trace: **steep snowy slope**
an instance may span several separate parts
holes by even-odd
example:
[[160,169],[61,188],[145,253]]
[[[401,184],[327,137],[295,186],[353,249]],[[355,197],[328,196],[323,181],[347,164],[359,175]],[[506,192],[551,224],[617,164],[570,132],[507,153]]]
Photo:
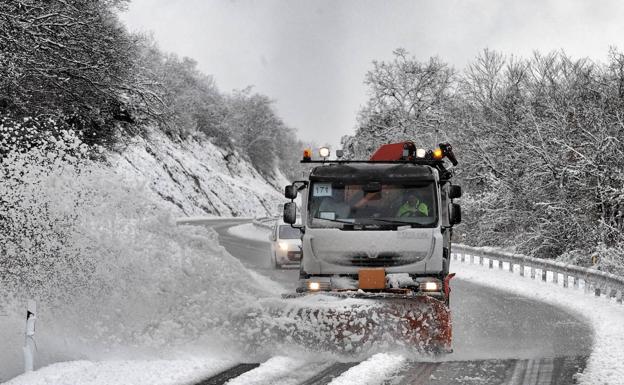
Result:
[[119,154],[114,154],[110,157],[113,167],[119,171],[149,184],[150,189],[182,215],[245,216],[260,216],[277,212],[277,204],[285,199],[279,192],[288,180],[278,171],[276,177],[268,179],[261,175],[246,161],[237,154],[225,151],[203,138],[190,138],[176,143],[161,132],[151,132],[149,139],[138,139]]
[[107,164],[66,156],[81,142],[68,138],[69,145],[62,145],[56,154],[35,149],[26,154],[17,153],[0,160],[5,173],[12,176],[0,182],[0,195],[6,203],[0,213],[8,219],[0,236],[0,275],[3,279],[0,297],[0,383],[20,373],[24,322],[24,305],[28,299],[36,299],[38,306],[36,367],[64,360],[115,358],[124,354],[134,357],[159,358],[166,356],[165,349],[188,348],[191,343],[205,350],[207,346],[222,346],[211,333],[213,326],[222,324],[230,312],[275,292],[220,247],[215,232],[202,227],[176,225],[176,218],[187,215],[238,216],[258,216],[275,210],[283,198],[275,187],[286,183],[282,175],[268,181],[236,155],[229,156],[206,140],[191,139],[177,143],[155,132],[149,140],[139,139],[119,153],[110,155]]

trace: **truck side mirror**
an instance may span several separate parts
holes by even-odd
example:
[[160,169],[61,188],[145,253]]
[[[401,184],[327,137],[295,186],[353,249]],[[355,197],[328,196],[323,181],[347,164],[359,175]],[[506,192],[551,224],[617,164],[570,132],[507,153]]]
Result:
[[452,199],[461,198],[462,194],[462,191],[461,186],[457,185],[451,185],[449,191],[449,198]]
[[286,185],[285,188],[284,196],[289,199],[295,199],[297,196],[297,190],[294,185]]
[[283,215],[283,221],[286,223],[291,224],[291,225],[296,223],[296,203],[294,202],[289,202],[284,204]]
[[449,222],[451,226],[462,223],[461,222],[461,207],[460,205],[455,203],[451,203],[450,205],[449,203]]

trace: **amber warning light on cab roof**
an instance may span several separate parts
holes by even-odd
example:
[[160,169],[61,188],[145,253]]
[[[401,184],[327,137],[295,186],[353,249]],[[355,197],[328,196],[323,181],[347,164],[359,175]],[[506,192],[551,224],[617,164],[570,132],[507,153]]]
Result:
[[303,161],[311,161],[312,155],[312,150],[310,149],[305,149],[303,153]]

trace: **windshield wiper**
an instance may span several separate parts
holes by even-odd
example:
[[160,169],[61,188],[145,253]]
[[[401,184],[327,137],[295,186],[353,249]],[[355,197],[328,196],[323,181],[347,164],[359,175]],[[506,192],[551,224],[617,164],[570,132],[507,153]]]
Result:
[[367,218],[370,220],[382,222],[386,223],[390,223],[400,225],[409,225],[413,227],[428,227],[429,225],[430,224],[425,225],[420,223],[410,222],[403,221],[390,219],[376,218]]
[[317,218],[313,218],[316,220],[320,220],[332,222],[341,223],[348,225],[350,225],[350,227],[360,227],[363,229],[367,228],[370,226],[377,227],[375,226],[380,226],[379,224],[371,223],[367,223],[359,221],[354,220],[356,219],[349,220],[333,219]]
[[352,220],[331,219],[327,218],[321,218],[315,217],[312,219],[317,220],[328,221],[333,222],[349,224],[353,225],[354,224],[359,224],[359,223]]

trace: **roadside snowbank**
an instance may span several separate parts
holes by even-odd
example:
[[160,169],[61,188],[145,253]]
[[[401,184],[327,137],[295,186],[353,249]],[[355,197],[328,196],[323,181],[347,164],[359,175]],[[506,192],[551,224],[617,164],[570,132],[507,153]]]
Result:
[[482,266],[456,262],[451,265],[453,271],[457,273],[457,277],[483,285],[529,297],[557,306],[562,306],[571,310],[583,317],[589,319],[594,329],[595,340],[586,370],[578,376],[581,384],[592,385],[607,385],[622,384],[624,380],[624,306],[618,304],[614,301],[585,294],[582,290],[565,289],[550,282],[545,282],[520,277],[519,275],[492,270]]
[[15,378],[4,385],[121,385],[136,384],[165,385],[187,385],[216,374],[234,365],[236,363],[213,357],[209,359],[201,358],[183,360],[123,361],[106,361],[102,362],[76,361],[53,364],[41,369]]
[[119,358],[123,355],[146,359],[176,357],[176,348],[220,346],[235,353],[237,348],[228,343],[215,327],[225,325],[231,313],[263,297],[274,295],[275,286],[269,281],[259,279],[220,246],[215,231],[201,226],[177,225],[170,206],[155,195],[145,181],[87,160],[74,163],[59,156],[52,164],[39,161],[50,154],[18,155],[3,169],[14,176],[0,186],[0,194],[6,203],[2,208],[12,226],[3,235],[3,252],[0,258],[0,274],[3,278],[3,293],[8,296],[0,298],[0,307],[6,315],[1,318],[0,382],[20,373],[24,307],[27,299],[36,299],[38,303],[37,340],[37,367],[57,362],[80,359],[97,360]]

